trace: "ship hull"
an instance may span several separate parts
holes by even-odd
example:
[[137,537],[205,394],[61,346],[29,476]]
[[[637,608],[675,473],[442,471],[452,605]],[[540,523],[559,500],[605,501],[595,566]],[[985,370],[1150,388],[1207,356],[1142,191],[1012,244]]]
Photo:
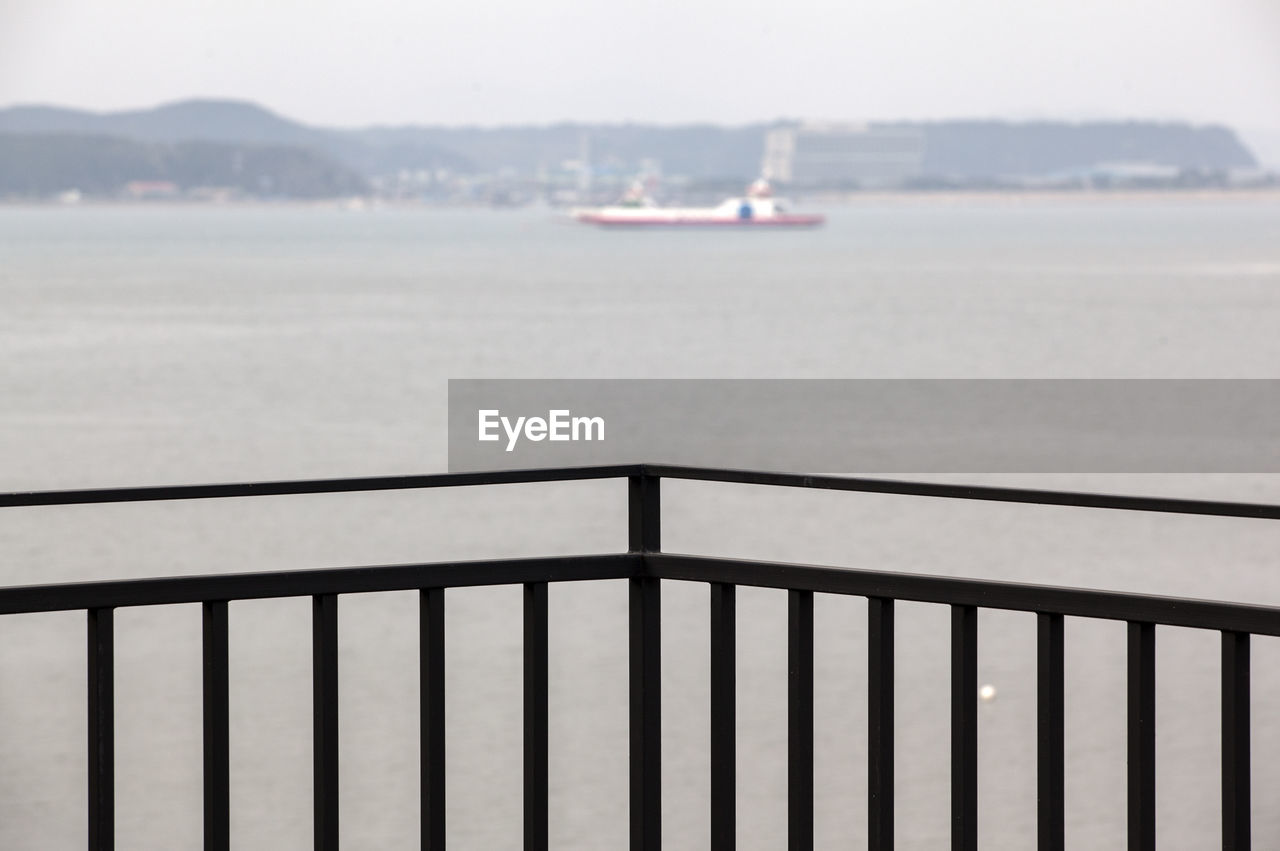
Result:
[[825,222],[825,217],[820,215],[790,215],[744,218],[733,217],[663,216],[613,216],[606,214],[580,214],[575,217],[578,222],[609,228],[734,228],[738,229],[759,228],[808,228],[820,226]]

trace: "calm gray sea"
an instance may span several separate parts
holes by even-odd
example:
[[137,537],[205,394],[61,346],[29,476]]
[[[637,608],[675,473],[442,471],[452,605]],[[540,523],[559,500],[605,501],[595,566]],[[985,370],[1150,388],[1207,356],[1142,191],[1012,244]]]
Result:
[[[868,198],[830,211],[830,226],[810,233],[607,232],[562,223],[545,211],[374,210],[358,214],[327,208],[0,208],[0,490],[442,471],[445,464],[445,380],[465,377],[1280,377],[1280,200],[1257,197],[1009,198]],[[665,486],[664,547],[684,551],[1280,603],[1280,524],[674,483]],[[612,482],[401,493],[0,511],[0,584],[622,549],[625,543],[624,485]],[[191,605],[117,613],[118,848],[197,849],[200,843],[200,611]],[[612,849],[626,847],[626,587],[619,582],[551,589],[551,831],[553,848]],[[0,617],[0,849],[68,849],[84,847],[84,621],[81,613]],[[310,605],[303,599],[232,604],[232,846],[277,851],[310,847]],[[342,835],[349,849],[417,848],[417,602],[413,593],[341,598]],[[520,590],[451,590],[448,599],[448,834],[454,849],[516,849],[520,842]],[[1162,849],[1212,848],[1218,836],[1218,637],[1167,628],[1158,632],[1159,831]],[[1067,622],[1068,847],[1124,847],[1124,625]],[[982,847],[1025,850],[1034,844],[1034,617],[982,612],[979,675],[998,695],[979,707]],[[943,606],[900,605],[898,620],[898,848],[943,847],[948,834],[948,614]],[[817,839],[821,848],[865,847],[865,603],[860,599],[817,600]],[[785,594],[739,591],[739,837],[744,850],[785,847]],[[668,582],[664,588],[664,835],[668,849],[708,846],[707,588]],[[1280,847],[1280,643],[1254,642],[1254,846]],[[1280,476],[1005,476],[966,480],[1280,502]]]

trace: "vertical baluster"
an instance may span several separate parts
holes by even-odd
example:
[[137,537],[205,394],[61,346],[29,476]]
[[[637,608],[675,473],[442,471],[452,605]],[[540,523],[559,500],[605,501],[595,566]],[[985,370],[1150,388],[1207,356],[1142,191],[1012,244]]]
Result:
[[952,851],[976,851],[977,847],[977,633],[977,610],[974,606],[952,605],[952,723],[951,727],[952,767]]
[[88,609],[87,637],[88,687],[88,847],[91,851],[111,851],[114,847],[114,712],[113,609],[109,608]]
[[868,847],[877,851],[891,851],[894,844],[894,606],[892,598],[868,598]]
[[208,601],[203,603],[203,771],[204,851],[229,851],[229,665],[228,642],[228,603],[224,601]]
[[[661,846],[661,751],[660,582],[656,577],[642,576],[629,579],[630,805],[630,846],[633,851],[657,851]],[[659,479],[645,475],[629,477],[629,552],[657,552],[660,548],[660,512]]]
[[1251,847],[1250,708],[1250,639],[1248,633],[1224,631],[1222,635],[1222,706],[1221,729],[1222,791],[1222,846],[1225,851],[1245,851]]
[[420,590],[420,698],[421,846],[424,851],[443,851],[445,843],[445,616],[443,587]]
[[547,582],[524,584],[524,802],[524,848],[528,851],[546,851],[548,844],[548,618]]
[[630,697],[630,820],[632,851],[655,851],[661,847],[661,718],[660,677],[660,584],[656,578],[645,577],[629,579],[630,632],[629,643]]
[[338,770],[338,639],[337,596],[333,594],[313,595],[313,745],[314,847],[319,851],[336,851],[339,841]]
[[710,587],[711,675],[710,745],[711,751],[711,851],[732,851],[736,843],[736,625],[735,586],[723,583],[712,583]]
[[1156,780],[1155,773],[1155,626],[1151,623],[1130,622],[1128,628],[1128,851],[1155,851],[1156,814],[1155,809]]
[[788,851],[807,851],[813,847],[814,836],[813,781],[813,675],[814,667],[813,644],[813,592],[792,590],[788,592],[789,601],[788,682]]
[[1039,613],[1037,617],[1038,640],[1037,703],[1038,851],[1063,851],[1065,841],[1064,788],[1064,638],[1063,619],[1062,615]]

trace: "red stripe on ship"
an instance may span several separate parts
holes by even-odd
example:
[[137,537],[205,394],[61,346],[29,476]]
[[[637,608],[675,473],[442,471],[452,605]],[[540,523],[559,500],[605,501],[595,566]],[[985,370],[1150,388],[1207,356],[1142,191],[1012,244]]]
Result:
[[614,227],[743,227],[816,226],[824,223],[825,217],[821,215],[796,215],[761,218],[683,218],[679,219],[656,217],[647,218],[637,217],[618,218],[598,215],[584,214],[577,217],[579,222]]

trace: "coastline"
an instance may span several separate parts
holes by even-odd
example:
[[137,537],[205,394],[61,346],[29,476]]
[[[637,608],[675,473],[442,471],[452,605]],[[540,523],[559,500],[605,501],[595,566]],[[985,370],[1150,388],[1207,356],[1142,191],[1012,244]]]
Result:
[[[1002,205],[1068,203],[1110,204],[1119,203],[1147,203],[1159,201],[1197,202],[1241,201],[1250,202],[1280,202],[1280,186],[1230,189],[1009,190],[877,190],[822,194],[802,194],[797,196],[804,204],[821,207],[853,207],[870,204],[936,205],[980,202]],[[218,201],[170,199],[156,200],[86,199],[71,204],[53,199],[0,199],[0,209],[155,209],[172,210],[195,209],[327,209],[354,213],[387,210],[489,210],[500,212],[534,209],[561,209],[542,204],[500,205],[371,198],[356,196],[319,199],[241,199]]]

